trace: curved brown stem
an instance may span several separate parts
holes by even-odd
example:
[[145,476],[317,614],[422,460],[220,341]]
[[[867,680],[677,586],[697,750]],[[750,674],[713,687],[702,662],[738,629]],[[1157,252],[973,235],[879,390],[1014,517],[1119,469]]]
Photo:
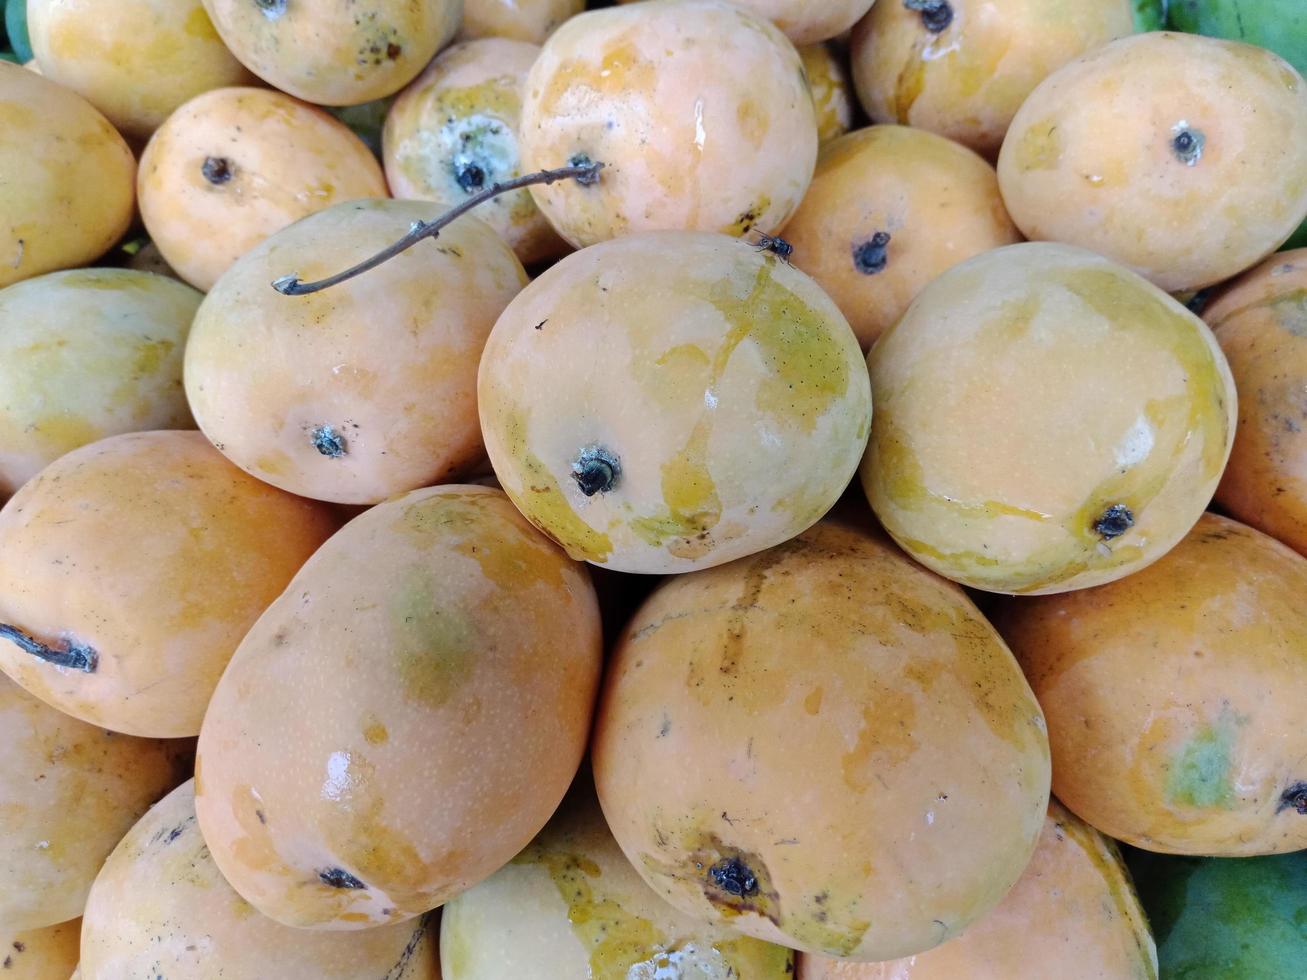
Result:
[[98,664],[98,653],[91,647],[68,642],[67,649],[61,650],[42,643],[30,635],[9,624],[0,623],[0,638],[11,640],[25,652],[54,666],[73,669],[88,673],[94,673]]
[[414,222],[408,233],[398,240],[367,259],[341,272],[320,280],[306,283],[293,274],[273,280],[272,287],[284,295],[297,296],[318,292],[367,272],[400,254],[424,239],[435,239],[443,229],[455,220],[481,204],[501,194],[536,184],[548,184],[573,177],[580,184],[589,185],[597,182],[603,163],[590,161],[588,157],[575,157],[568,166],[549,170],[544,170],[496,183],[473,195],[438,218],[429,222]]

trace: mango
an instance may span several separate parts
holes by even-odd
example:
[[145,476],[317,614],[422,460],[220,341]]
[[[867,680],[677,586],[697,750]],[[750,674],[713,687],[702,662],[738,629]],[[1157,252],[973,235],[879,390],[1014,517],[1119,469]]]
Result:
[[1129,575],[1161,557],[1191,529],[1210,500],[1230,452],[1236,417],[1236,393],[1228,366],[1207,326],[1175,300],[1123,267],[1079,248],[1032,242],[993,250],[951,268],[924,289],[899,321],[882,336],[867,358],[878,406],[860,476],[870,503],[887,530],[914,558],[956,582],[993,592],[1039,594],[1084,588]]
[[196,736],[211,693],[241,638],[309,556],[339,525],[329,507],[281,492],[241,472],[195,431],[157,431],[113,436],[65,454],[22,487],[0,511],[0,622],[9,631],[0,637],[0,669],[44,701],[89,723],[141,737]]
[[1300,600],[1307,586],[1307,559],[1258,531],[1223,517],[1206,514],[1180,544],[1150,567],[1108,585],[1064,595],[1010,601],[994,609],[995,622],[1017,656],[1046,713],[1053,756],[1053,791],[1069,809],[1100,831],[1138,847],[1159,852],[1232,857],[1285,852],[1307,847],[1307,736],[1298,721],[1307,691],[1307,615]]
[[382,926],[357,935],[289,929],[261,916],[233,890],[218,871],[196,821],[193,781],[189,779],[156,805],[131,828],[108,857],[91,888],[83,920],[81,973],[84,980],[121,980],[160,976],[173,980],[270,980],[359,980],[364,977],[391,980],[431,980],[438,977],[435,922],[429,918]]
[[680,977],[708,980],[792,980],[794,967],[791,951],[696,920],[663,901],[632,868],[608,830],[596,800],[589,773],[582,773],[562,806],[541,834],[505,867],[445,905],[440,922],[443,980],[573,980],[578,977],[611,978]]
[[285,296],[271,288],[272,281],[293,272],[311,279],[341,271],[403,236],[415,221],[436,219],[445,206],[421,201],[367,200],[336,205],[275,234],[237,261],[207,295],[195,318],[185,356],[185,388],[199,427],[234,463],[265,482],[303,496],[343,503],[369,503],[470,472],[483,456],[476,404],[476,380],[481,351],[496,319],[527,281],[522,267],[504,240],[475,216],[465,216],[446,228],[434,243],[425,242],[376,269],[327,290],[302,296]]
[[1278,248],[1307,216],[1307,81],[1283,59],[1261,47],[1165,31],[1124,38],[1085,55],[1046,78],[1020,108],[997,161],[1000,186],[1009,213],[1027,238],[1058,241],[1092,249],[1138,272],[1168,292],[1200,289],[1242,272]]
[[539,276],[509,304],[491,332],[479,367],[478,404],[488,455],[507,494],[529,519],[575,557],[625,572],[664,573],[710,567],[781,543],[814,523],[834,504],[855,470],[871,421],[871,394],[856,338],[837,308],[814,281],[775,255],[728,236],[693,232],[659,232],[628,236],[571,254]]
[[1043,715],[1008,648],[960,589],[912,563],[879,533],[825,522],[776,548],[721,567],[667,579],[640,608],[610,658],[591,750],[595,779],[606,820],[627,858],[656,892],[689,916],[796,949],[860,962],[911,956],[952,938],[982,919],[1016,883],[1035,849],[1048,804],[1049,760]]
[[828,42],[802,46],[799,50],[805,74],[815,107],[819,141],[822,145],[846,133],[852,127],[854,107],[851,81],[843,58]]
[[106,252],[127,230],[133,218],[135,163],[131,150],[109,121],[79,95],[18,65],[0,62],[0,197],[0,288],[46,272],[88,264]]
[[[0,735],[6,750],[0,773],[0,938],[63,923],[81,916],[88,891],[106,856],[149,806],[185,778],[186,744],[118,735],[74,719],[29,694],[6,677],[0,675]],[[11,948],[0,950],[0,957],[25,951]],[[67,969],[76,963],[76,943]],[[60,936],[45,937],[54,946]],[[33,972],[41,980],[51,973]],[[21,957],[13,959],[21,971]]]
[[72,920],[39,929],[18,931],[0,927],[0,966],[6,980],[62,980],[78,966],[81,919]]
[[585,0],[463,0],[463,18],[458,37],[459,41],[496,37],[528,42],[539,45],[564,21],[585,9]]
[[654,230],[700,230],[742,236],[755,229],[775,234],[798,205],[811,179],[818,146],[816,114],[797,50],[775,25],[726,0],[650,0],[625,6],[588,11],[569,20],[547,39],[527,78],[519,135],[524,172],[562,167],[574,159],[604,163],[596,182],[583,184],[571,179],[530,188],[535,202],[563,238],[581,248],[622,235]]
[[121,269],[85,269],[50,273],[0,289],[0,450],[0,501],[6,498],[49,463],[82,445],[125,432],[194,427],[182,386],[182,354],[191,322],[202,296],[189,286],[153,273]]
[[595,595],[585,571],[529,525],[500,491],[478,486],[441,486],[395,497],[359,515],[320,550],[247,634],[215,692],[199,740],[195,790],[198,822],[219,870],[243,898],[265,915],[287,926],[355,931],[415,918],[493,874],[531,841],[563,799],[584,754],[601,667],[601,632]]

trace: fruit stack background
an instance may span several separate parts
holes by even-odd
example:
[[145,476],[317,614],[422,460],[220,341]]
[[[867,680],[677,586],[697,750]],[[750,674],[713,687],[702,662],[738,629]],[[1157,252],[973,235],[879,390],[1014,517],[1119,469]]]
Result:
[[[36,980],[803,980],[1290,979],[1307,960],[1307,4],[1294,0],[683,0],[268,0],[0,0],[0,947],[0,976]],[[384,263],[324,289],[313,286],[516,177],[569,166],[570,172],[495,196]]]

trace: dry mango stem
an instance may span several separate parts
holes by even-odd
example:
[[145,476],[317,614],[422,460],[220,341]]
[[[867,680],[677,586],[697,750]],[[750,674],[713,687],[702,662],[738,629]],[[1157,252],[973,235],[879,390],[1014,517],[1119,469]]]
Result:
[[61,650],[42,643],[30,635],[11,625],[0,623],[0,638],[11,640],[25,652],[53,666],[77,670],[88,673],[94,673],[98,664],[98,653],[91,647],[69,642],[66,649]]
[[293,274],[273,280],[272,287],[284,295],[297,296],[318,292],[367,272],[402,253],[424,239],[435,239],[444,228],[479,205],[504,193],[539,184],[549,184],[569,178],[584,186],[595,184],[604,165],[580,154],[571,159],[568,166],[549,170],[544,170],[499,182],[474,195],[430,222],[418,221],[413,223],[408,233],[394,243],[367,259],[341,272],[321,280],[305,283]]

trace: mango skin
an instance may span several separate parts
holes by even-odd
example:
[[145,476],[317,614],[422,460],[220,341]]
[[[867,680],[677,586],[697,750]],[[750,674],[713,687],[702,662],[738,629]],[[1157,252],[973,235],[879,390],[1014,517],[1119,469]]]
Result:
[[1158,852],[1236,857],[1307,848],[1307,738],[1297,720],[1307,694],[1307,617],[1300,600],[1307,586],[1307,560],[1265,535],[1229,519],[1208,514],[1170,553],[1147,569],[1098,589],[1005,603],[994,612],[996,624],[1016,653],[1047,715],[1054,762],[1053,790],[1065,805],[1102,832],[1141,848]]
[[129,734],[154,737],[196,736],[210,695],[241,638],[305,560],[339,525],[331,508],[281,492],[241,472],[195,431],[157,431],[113,436],[64,455],[23,486],[0,512],[0,620],[50,645],[74,641],[94,648],[99,658],[93,673],[52,666],[7,641],[0,642],[0,669],[41,699],[84,721]]
[[913,955],[954,937],[993,908],[1016,882],[1035,848],[1048,803],[1049,757],[1042,713],[1010,652],[961,590],[912,563],[879,533],[826,522],[775,548],[726,566],[666,580],[636,614],[610,658],[591,750],[597,789],[609,826],[628,859],[654,889],[683,912],[787,947],[864,962]]
[[1190,980],[1219,980],[1292,977],[1300,973],[1307,951],[1307,850],[1281,855],[1239,859],[1172,857],[1134,850],[1129,857],[1142,900],[1156,932],[1162,975]]
[[723,0],[650,0],[632,5],[589,11],[569,20],[548,38],[527,79],[519,137],[524,172],[560,167],[580,154],[605,165],[596,184],[582,186],[572,179],[530,188],[533,199],[561,236],[581,248],[622,235],[654,230],[701,230],[742,236],[755,229],[774,234],[798,205],[811,180],[818,142],[815,111],[797,50],[776,27],[749,11]]
[[[508,306],[490,334],[479,370],[478,403],[487,452],[504,489],[526,516],[574,557],[625,572],[666,573],[709,567],[779,544],[816,522],[837,500],[857,465],[871,421],[871,394],[856,339],[837,308],[811,279],[774,255],[727,236],[692,232],[659,232],[621,238],[570,255],[541,275]],[[609,489],[585,496],[573,468],[595,450],[614,456],[621,472]]]
[[0,63],[0,172],[6,176],[0,184],[0,287],[51,271],[88,264],[104,253],[126,232],[133,218],[136,165],[131,150],[109,121],[79,95],[23,67],[5,62]]
[[161,975],[173,980],[204,980],[219,975],[225,980],[357,980],[364,977],[391,980],[437,980],[436,923],[428,918],[383,926],[357,935],[288,929],[265,918],[235,893],[218,871],[196,822],[193,781],[186,781],[143,816],[108,856],[91,889],[83,922],[81,968],[83,980],[114,980]]
[[1236,280],[1210,301],[1203,314],[1223,349],[1241,395],[1238,425],[1231,458],[1216,493],[1216,500],[1231,516],[1264,532],[1307,556],[1307,436],[1303,433],[1307,413],[1307,248],[1276,255]]
[[490,37],[498,37],[527,42],[539,45],[562,23],[585,9],[585,0],[464,0],[462,22],[458,37],[459,41]]
[[5,931],[25,932],[73,920],[81,914],[90,886],[108,854],[141,814],[182,779],[186,746],[180,743],[126,737],[80,722],[30,695],[6,677],[0,676],[0,733],[6,747],[5,765],[0,770],[0,920]]
[[528,844],[561,802],[585,751],[601,664],[601,632],[595,593],[585,570],[530,527],[501,492],[478,486],[441,486],[396,497],[358,516],[318,552],[247,635],[216,691],[201,734],[196,769],[196,808],[201,829],[222,874],[258,911],[287,926],[355,931],[419,916],[489,876]]
[[124,269],[84,269],[51,273],[0,289],[0,463],[0,501],[8,497],[45,466],[72,449],[123,432],[194,427],[182,386],[182,354],[192,319],[202,296],[188,285],[155,274]]
[[[840,306],[865,350],[898,319],[921,289],[954,265],[981,252],[1022,241],[1004,207],[993,167],[966,147],[928,131],[899,126],[872,126],[858,130],[822,147],[811,187],[783,234],[794,247],[793,263],[814,278]],[[873,239],[879,234],[890,236],[877,256]]]
[[184,104],[156,131],[142,155],[138,183],[141,215],[150,236],[170,266],[189,283],[207,292],[235,260],[274,233],[304,217],[343,201],[387,196],[382,167],[369,149],[347,126],[325,112],[281,93],[257,88],[237,87],[211,90]]
[[827,42],[802,46],[799,51],[816,113],[819,143],[823,145],[849,131],[852,125],[854,110],[852,84],[842,57]]
[[1035,853],[1016,885],[991,912],[958,937],[914,957],[864,965],[804,954],[799,961],[797,980],[1017,980],[1056,977],[1060,980],[1158,980],[1158,967],[1155,943],[1126,868],[1114,843],[1078,819],[1055,800],[1051,800]]
[[1132,0],[951,0],[952,20],[942,32],[934,33],[925,26],[923,12],[909,9],[902,0],[882,0],[855,26],[850,45],[854,82],[861,103],[873,122],[906,124],[948,137],[992,159],[1021,104],[1048,75],[1084,53],[1134,31]]
[[[371,503],[465,473],[483,457],[476,405],[477,363],[495,320],[526,282],[525,272],[507,244],[479,219],[467,215],[443,230],[436,243],[423,243],[370,272],[319,293],[287,298],[269,287],[273,280],[292,272],[311,280],[341,271],[402,237],[414,221],[436,219],[445,206],[421,201],[369,200],[340,204],[281,231],[238,260],[211,291],[197,313],[185,355],[185,388],[199,427],[237,465],[267,483],[306,497],[344,503]],[[324,453],[322,435],[329,428],[332,442]]]
[[[1059,241],[1092,249],[1135,270],[1169,293],[1202,288],[1240,273],[1277,249],[1307,216],[1307,82],[1286,61],[1261,47],[1164,31],[1115,41],[1070,63],[1041,83],[1017,113],[999,156],[998,173],[1004,200],[1015,223],[1028,238]],[[1182,154],[1174,142],[1182,135],[1194,143]]]
[[277,89],[309,102],[332,106],[355,105],[395,93],[418,74],[457,31],[462,16],[463,0],[351,0],[349,4],[224,0],[203,0],[205,8],[226,45],[253,73]]
[[561,807],[541,834],[504,868],[444,906],[440,920],[443,980],[573,980],[577,978],[671,976],[710,980],[793,980],[794,960],[790,951],[687,916],[662,900],[633,869],[608,830],[594,794],[589,772],[582,773]]
[[35,930],[14,930],[0,926],[0,969],[4,970],[5,980],[61,980],[78,966],[81,919],[74,920]]
[[[388,182],[394,197],[436,201],[452,207],[495,183],[522,175],[517,133],[526,76],[541,51],[535,44],[494,38],[458,44],[444,51],[401,93],[387,116],[383,136],[383,152]],[[533,202],[529,189],[519,189],[477,206],[474,215],[488,223],[508,242],[524,265],[559,256],[568,248]],[[479,169],[478,180],[464,188],[458,178],[471,165]]]
[[1197,521],[1211,498],[1230,452],[1236,417],[1236,392],[1226,361],[1206,325],[1180,304],[1130,271],[1086,250],[1048,243],[1027,243],[994,250],[955,266],[928,285],[867,357],[878,406],[860,476],[869,501],[884,526],[912,556],[939,573],[968,586],[998,593],[1042,594],[1090,587],[1136,572],[1167,552]]
[[256,81],[223,44],[199,0],[30,0],[28,14],[31,43],[42,74],[84,96],[125,135],[144,141],[179,106],[200,93],[216,88],[252,84]]

